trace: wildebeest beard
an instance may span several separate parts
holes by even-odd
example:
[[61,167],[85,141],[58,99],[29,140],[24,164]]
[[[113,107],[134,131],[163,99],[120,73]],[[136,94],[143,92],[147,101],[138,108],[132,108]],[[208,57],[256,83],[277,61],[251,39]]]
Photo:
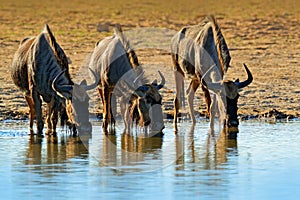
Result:
[[239,94],[237,94],[237,96],[233,99],[231,99],[227,97],[226,96],[227,110],[226,116],[227,114],[226,121],[225,125],[229,127],[237,127],[239,124],[237,113],[238,108],[237,105],[238,100],[239,96]]

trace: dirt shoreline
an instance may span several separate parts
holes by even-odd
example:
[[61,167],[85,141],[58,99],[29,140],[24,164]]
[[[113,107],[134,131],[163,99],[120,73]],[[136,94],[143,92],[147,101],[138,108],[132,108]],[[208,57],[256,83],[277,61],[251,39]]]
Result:
[[[300,86],[299,82],[300,66],[300,2],[291,0],[285,1],[265,1],[261,2],[243,1],[234,5],[228,0],[217,2],[213,4],[191,1],[183,3],[176,0],[170,2],[152,1],[152,3],[143,0],[139,1],[130,0],[125,3],[118,0],[111,2],[100,2],[92,0],[87,2],[60,1],[42,2],[31,1],[27,2],[21,1],[8,2],[0,0],[0,83],[0,121],[11,119],[28,119],[28,109],[22,94],[13,83],[10,77],[10,67],[13,56],[22,38],[36,35],[42,30],[45,23],[49,24],[56,38],[72,61],[70,68],[71,75],[75,81],[79,82],[82,78],[81,73],[87,56],[93,49],[96,42],[106,36],[111,35],[112,26],[117,23],[121,24],[124,31],[129,33],[137,29],[136,35],[128,35],[145,70],[151,79],[157,78],[157,70],[161,70],[166,78],[166,88],[162,89],[164,113],[167,119],[171,119],[173,115],[174,80],[171,71],[171,61],[168,44],[171,33],[180,30],[182,26],[196,24],[200,22],[206,14],[214,14],[221,28],[230,50],[232,68],[228,69],[227,78],[232,80],[237,78],[244,79],[246,75],[241,64],[246,63],[253,74],[254,80],[252,84],[240,92],[239,107],[238,113],[241,120],[256,118],[268,118],[285,119],[300,118]],[[91,113],[101,113],[100,101],[96,91],[89,93],[91,97]],[[195,97],[195,112],[199,115],[203,114],[205,107],[201,91],[198,91]],[[154,32],[148,35],[144,30],[155,27]],[[187,110],[183,108],[182,113],[186,114]]]

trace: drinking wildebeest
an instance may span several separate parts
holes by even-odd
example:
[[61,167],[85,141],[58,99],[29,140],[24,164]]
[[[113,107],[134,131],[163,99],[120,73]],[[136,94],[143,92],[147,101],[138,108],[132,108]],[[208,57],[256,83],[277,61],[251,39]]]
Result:
[[165,83],[165,79],[162,73],[158,71],[162,80],[158,85],[156,80],[149,84],[144,84],[136,89],[132,89],[132,94],[129,99],[129,103],[125,110],[125,115],[123,116],[125,124],[125,130],[129,133],[131,132],[131,128],[133,125],[134,120],[138,126],[142,127],[146,127],[150,125],[151,134],[156,135],[160,135],[164,127],[163,118],[162,107],[161,109],[162,101],[162,97],[158,91],[163,87]]
[[41,136],[44,125],[42,117],[42,111],[41,107],[42,103],[42,98],[47,104],[47,115],[46,119],[47,129],[47,133],[55,133],[59,110],[60,112],[65,106],[69,122],[76,125],[81,130],[85,130],[92,129],[87,117],[88,115],[88,104],[80,106],[80,112],[76,111],[79,109],[76,105],[71,104],[78,101],[83,102],[89,101],[86,90],[96,87],[96,83],[88,86],[84,80],[80,85],[74,84],[71,80],[68,67],[68,61],[64,52],[55,39],[47,24],[44,29],[38,36],[24,39],[20,44],[20,45],[14,56],[12,63],[12,78],[16,86],[23,91],[26,100],[29,107],[30,121],[30,129],[32,133],[34,116],[36,117],[37,123],[37,133]]
[[[117,26],[114,31],[114,35],[97,42],[96,46],[92,54],[89,67],[95,71],[100,77],[98,85],[98,89],[103,105],[103,130],[106,135],[108,132],[108,124],[110,124],[111,131],[114,131],[115,121],[113,114],[116,100],[116,96],[121,96],[121,113],[126,125],[129,125],[127,120],[129,115],[126,116],[125,113],[130,114],[128,102],[132,93],[137,94],[132,97],[139,101],[143,100],[143,101],[151,104],[153,99],[159,102],[161,100],[151,95],[157,95],[158,92],[149,92],[158,89],[149,85],[142,86],[139,82],[140,77],[136,75],[135,71],[139,65],[138,59],[134,51],[130,46],[129,42],[125,37],[120,26]],[[146,116],[148,112],[143,112],[139,109],[144,109],[149,110],[149,105],[139,104],[141,105],[133,107],[138,109],[140,125],[147,126],[150,122],[150,118]],[[157,130],[163,130],[163,121],[159,127],[154,128]],[[147,102],[146,98],[152,98],[150,102]],[[126,93],[126,88],[129,89]]]
[[[231,59],[227,45],[220,29],[214,17],[212,16],[208,16],[199,25],[185,27],[175,34],[172,40],[172,47],[171,45],[173,67],[175,76],[176,90],[176,95],[174,101],[174,127],[177,132],[177,119],[180,106],[182,99],[182,91],[184,87],[184,77],[192,78],[187,92],[189,111],[192,122],[196,122],[194,114],[193,105],[194,94],[201,83],[207,107],[207,112],[210,116],[210,122],[213,127],[213,119],[215,116],[215,112],[212,108],[216,106],[216,97],[221,97],[221,102],[218,103],[223,105],[226,114],[222,120],[226,120],[226,124],[229,128],[231,126],[238,127],[237,111],[238,89],[245,87],[251,83],[253,79],[251,73],[245,64],[244,65],[248,76],[247,80],[243,82],[235,81],[223,81],[224,75],[228,68]],[[223,86],[226,98],[222,97],[222,93],[218,93],[211,99],[212,91],[217,88],[221,88],[216,85]],[[207,84],[209,83],[216,83],[214,84]],[[211,87],[214,86],[212,90]]]

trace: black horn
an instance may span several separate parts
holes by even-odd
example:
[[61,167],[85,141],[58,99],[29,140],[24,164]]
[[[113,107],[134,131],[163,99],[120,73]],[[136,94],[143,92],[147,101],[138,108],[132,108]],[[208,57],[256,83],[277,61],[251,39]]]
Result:
[[163,75],[159,70],[158,72],[161,78],[161,83],[160,84],[156,86],[157,90],[158,90],[164,87],[165,83],[165,79]]
[[98,84],[100,79],[99,76],[94,72],[96,71],[93,71],[90,67],[89,69],[92,74],[94,78],[94,83],[90,84],[92,85],[88,85],[84,88],[87,90],[91,90],[95,88]]
[[247,86],[253,81],[253,77],[250,71],[246,65],[247,64],[243,64],[247,73],[248,78],[246,78],[248,79],[242,82],[237,83],[238,87],[239,88],[243,88]]

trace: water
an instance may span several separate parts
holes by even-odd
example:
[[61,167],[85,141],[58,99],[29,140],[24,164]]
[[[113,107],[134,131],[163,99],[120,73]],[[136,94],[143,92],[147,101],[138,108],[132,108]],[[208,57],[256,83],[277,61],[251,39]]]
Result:
[[59,131],[58,137],[46,137],[41,139],[28,136],[28,122],[3,122],[0,127],[0,177],[1,199],[142,199],[264,199],[297,199],[300,195],[300,142],[299,121],[272,124],[264,122],[241,122],[238,140],[226,140],[221,134],[213,137],[208,134],[208,123],[203,121],[196,124],[194,128],[187,122],[180,123],[178,136],[174,135],[171,123],[166,123],[165,135],[163,139],[157,138],[144,138],[140,133],[131,137],[121,135],[122,125],[117,125],[117,135],[108,137],[102,135],[100,122],[93,122],[93,136],[72,137],[63,130]]

